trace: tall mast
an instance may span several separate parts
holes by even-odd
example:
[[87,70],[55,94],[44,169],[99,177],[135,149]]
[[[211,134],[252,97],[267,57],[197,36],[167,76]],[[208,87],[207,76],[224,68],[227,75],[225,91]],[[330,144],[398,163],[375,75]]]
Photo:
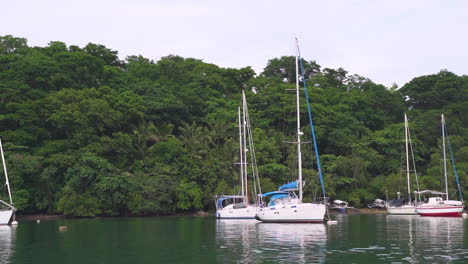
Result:
[[408,204],[411,204],[411,199],[410,182],[410,178],[409,159],[408,140],[408,130],[409,130],[407,117],[406,112],[404,116],[405,128],[405,139],[406,157],[406,170],[407,178],[408,200]]
[[8,191],[10,202],[10,206],[13,206],[13,204],[11,192],[9,182],[7,171],[4,155],[3,150],[1,139],[0,140],[0,149],[2,160],[3,166],[6,182],[7,189]]
[[246,131],[246,106],[245,91],[243,87],[242,92],[242,103],[243,121],[242,119],[243,127],[243,137],[244,165],[244,175],[245,195],[246,203],[248,203],[249,199],[248,187],[247,172],[247,154],[248,148],[247,150]]
[[442,133],[443,153],[444,171],[445,184],[446,194],[446,200],[450,199],[449,198],[448,193],[448,187],[447,174],[446,159],[445,140],[445,121],[444,116],[445,115],[441,114]]
[[241,115],[241,111],[239,106],[238,110],[238,114],[239,132],[239,137],[240,155],[240,169],[241,187],[241,195],[244,196],[244,180],[243,157],[242,137]]
[[299,105],[300,101],[299,92],[299,62],[298,64],[299,48],[298,41],[296,38],[296,45],[297,45],[295,61],[296,71],[296,94],[297,126],[297,139],[298,171],[298,180],[299,198],[302,202],[303,195],[302,184],[302,162],[301,145],[301,141],[300,136],[301,138],[302,133],[300,130],[300,109]]

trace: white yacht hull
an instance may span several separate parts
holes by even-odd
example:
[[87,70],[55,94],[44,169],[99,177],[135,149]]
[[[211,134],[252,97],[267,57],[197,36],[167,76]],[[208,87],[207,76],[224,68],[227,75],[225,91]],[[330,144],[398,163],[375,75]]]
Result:
[[257,214],[256,219],[268,223],[320,223],[324,222],[325,212],[326,214],[326,208],[324,204],[300,203],[296,204],[280,204],[278,205],[265,207],[260,209]]
[[387,207],[387,210],[389,214],[410,215],[417,215],[416,211],[415,210],[415,206],[411,205],[402,205],[404,206]]
[[216,211],[216,217],[219,219],[254,219],[257,212],[258,207],[254,205],[247,205],[246,207],[240,208],[235,208],[233,204],[231,204]]
[[13,210],[0,210],[0,225],[5,225],[9,224],[14,212]]

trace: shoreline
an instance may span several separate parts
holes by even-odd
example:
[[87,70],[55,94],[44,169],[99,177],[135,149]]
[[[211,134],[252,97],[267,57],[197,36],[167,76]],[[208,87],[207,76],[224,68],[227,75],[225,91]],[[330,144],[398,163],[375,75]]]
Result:
[[[16,214],[16,221],[38,221],[36,220],[45,221],[59,220],[72,219],[79,219],[102,218],[124,218],[147,217],[207,217],[214,216],[214,213],[212,212],[199,211],[194,213],[182,213],[167,215],[153,215],[137,216],[133,215],[125,216],[107,216],[85,217],[79,217],[69,216],[58,214]],[[330,215],[341,215],[345,214],[349,215],[366,214],[388,214],[387,210],[364,208],[359,209],[348,209],[346,213],[342,213],[337,211],[331,210],[329,211]]]
[[214,216],[214,213],[209,212],[199,211],[200,212],[184,213],[179,213],[167,215],[160,215],[156,214],[152,215],[143,215],[145,216],[137,215],[113,216],[104,216],[86,217],[68,216],[61,214],[16,214],[16,221],[35,221],[39,220],[42,221],[61,220],[82,219],[105,218],[135,218],[140,217],[144,218],[151,217],[205,217]]
[[369,214],[375,215],[378,214],[388,214],[388,212],[386,209],[382,210],[383,209],[365,208],[348,208],[345,213],[339,212],[335,210],[329,210],[329,213],[332,215],[348,214],[349,215],[364,214],[362,215]]

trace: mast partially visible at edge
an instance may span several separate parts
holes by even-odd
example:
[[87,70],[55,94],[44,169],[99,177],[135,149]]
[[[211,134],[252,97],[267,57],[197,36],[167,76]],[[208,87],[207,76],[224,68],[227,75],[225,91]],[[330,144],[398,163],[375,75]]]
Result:
[[0,149],[2,160],[3,166],[6,182],[6,184],[9,196],[10,202],[10,206],[13,206],[12,196],[10,188],[8,176],[7,171],[6,164],[4,156],[3,148],[2,143],[0,138]]

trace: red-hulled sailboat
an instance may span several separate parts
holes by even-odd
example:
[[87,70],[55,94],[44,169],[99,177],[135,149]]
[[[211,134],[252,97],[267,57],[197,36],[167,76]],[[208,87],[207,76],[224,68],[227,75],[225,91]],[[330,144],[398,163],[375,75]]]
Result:
[[418,192],[421,194],[428,193],[440,195],[445,196],[445,200],[442,199],[442,197],[430,197],[428,202],[420,205],[415,208],[416,213],[422,216],[433,216],[454,217],[458,217],[462,216],[464,209],[464,204],[463,199],[460,188],[457,171],[455,165],[452,151],[450,145],[450,141],[447,136],[450,151],[452,164],[457,184],[459,195],[460,193],[460,200],[449,200],[448,188],[447,173],[446,155],[445,144],[445,139],[447,132],[444,115],[442,114],[441,118],[442,128],[442,137],[443,151],[444,167],[445,193],[431,191],[427,191]]

